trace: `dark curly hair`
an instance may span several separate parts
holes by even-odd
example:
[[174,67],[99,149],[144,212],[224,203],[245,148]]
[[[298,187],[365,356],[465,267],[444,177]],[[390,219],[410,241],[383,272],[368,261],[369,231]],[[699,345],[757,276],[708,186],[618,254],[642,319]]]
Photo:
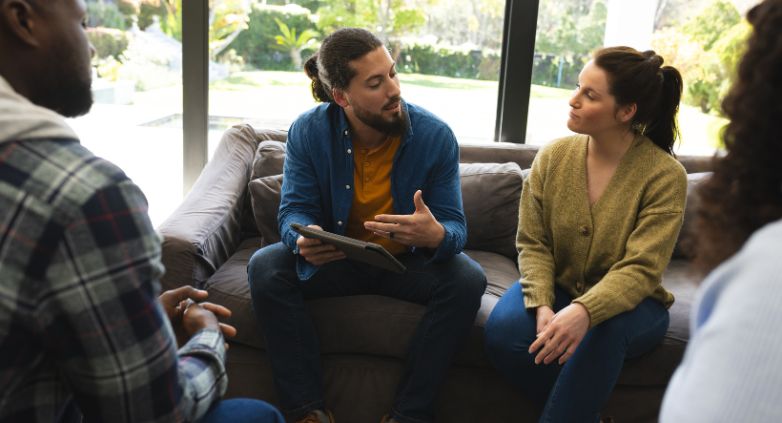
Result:
[[779,125],[782,120],[782,24],[782,0],[767,0],[748,11],[747,18],[754,28],[738,70],[738,78],[721,105],[730,122],[722,133],[727,153],[723,158],[715,158],[714,175],[697,189],[701,202],[696,215],[694,237],[691,246],[697,270],[707,273],[740,249],[752,233],[768,223],[782,218],[782,136]]
[[678,70],[670,66],[663,66],[664,59],[651,50],[641,52],[630,47],[621,46],[599,49],[593,55],[594,63],[607,73],[610,90],[619,105],[636,104],[637,110],[630,124],[636,132],[644,135],[669,154],[673,155],[673,145],[679,134],[676,118],[682,93],[682,78]]
[[366,30],[358,28],[344,28],[334,32],[324,39],[319,50],[305,62],[305,72],[312,82],[311,86],[313,98],[321,102],[334,102],[331,92],[332,88],[345,89],[357,72],[350,66],[349,62],[360,58],[382,46],[382,42],[373,34]]

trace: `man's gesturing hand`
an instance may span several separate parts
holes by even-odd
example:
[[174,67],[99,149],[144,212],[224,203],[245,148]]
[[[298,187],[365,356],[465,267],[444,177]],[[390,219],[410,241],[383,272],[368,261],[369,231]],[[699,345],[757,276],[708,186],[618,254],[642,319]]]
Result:
[[[303,236],[299,236],[297,240],[297,244],[299,251],[299,255],[303,257],[306,261],[316,266],[320,266],[329,262],[346,258],[344,253],[332,245],[324,243],[320,240],[312,238],[307,238]],[[310,227],[322,230],[322,227],[315,225],[307,225]]]
[[369,221],[364,224],[365,228],[380,236],[393,240],[404,245],[436,249],[440,245],[445,235],[445,229],[436,219],[424,202],[422,196],[422,191],[418,190],[414,195],[415,212],[410,215],[375,215],[375,221]]

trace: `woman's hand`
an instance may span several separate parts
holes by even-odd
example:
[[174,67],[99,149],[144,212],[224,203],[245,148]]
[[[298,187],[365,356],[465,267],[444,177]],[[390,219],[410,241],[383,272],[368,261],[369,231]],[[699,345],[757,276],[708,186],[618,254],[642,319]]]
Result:
[[548,324],[541,330],[540,314],[547,312],[538,310],[538,329],[537,340],[529,347],[529,354],[537,353],[535,360],[535,364],[549,364],[559,357],[559,365],[565,363],[573,354],[588,330],[590,321],[589,314],[585,307],[579,303],[572,303],[555,314]]
[[536,334],[540,334],[546,327],[550,322],[555,314],[551,308],[547,306],[541,306],[536,309]]

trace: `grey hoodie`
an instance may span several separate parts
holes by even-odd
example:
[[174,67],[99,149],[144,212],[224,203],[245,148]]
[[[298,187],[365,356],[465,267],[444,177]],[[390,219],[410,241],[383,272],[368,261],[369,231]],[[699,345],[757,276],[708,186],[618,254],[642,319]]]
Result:
[[67,124],[62,116],[53,111],[33,104],[29,100],[15,92],[4,78],[0,75],[0,144],[7,142],[32,139],[46,139],[59,138],[78,139],[77,135]]

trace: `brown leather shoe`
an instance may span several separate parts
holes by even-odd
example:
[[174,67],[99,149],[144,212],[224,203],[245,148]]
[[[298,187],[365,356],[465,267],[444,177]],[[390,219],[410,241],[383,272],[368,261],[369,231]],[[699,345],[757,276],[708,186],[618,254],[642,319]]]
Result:
[[314,410],[301,419],[296,421],[296,423],[335,423],[333,415],[329,410]]

